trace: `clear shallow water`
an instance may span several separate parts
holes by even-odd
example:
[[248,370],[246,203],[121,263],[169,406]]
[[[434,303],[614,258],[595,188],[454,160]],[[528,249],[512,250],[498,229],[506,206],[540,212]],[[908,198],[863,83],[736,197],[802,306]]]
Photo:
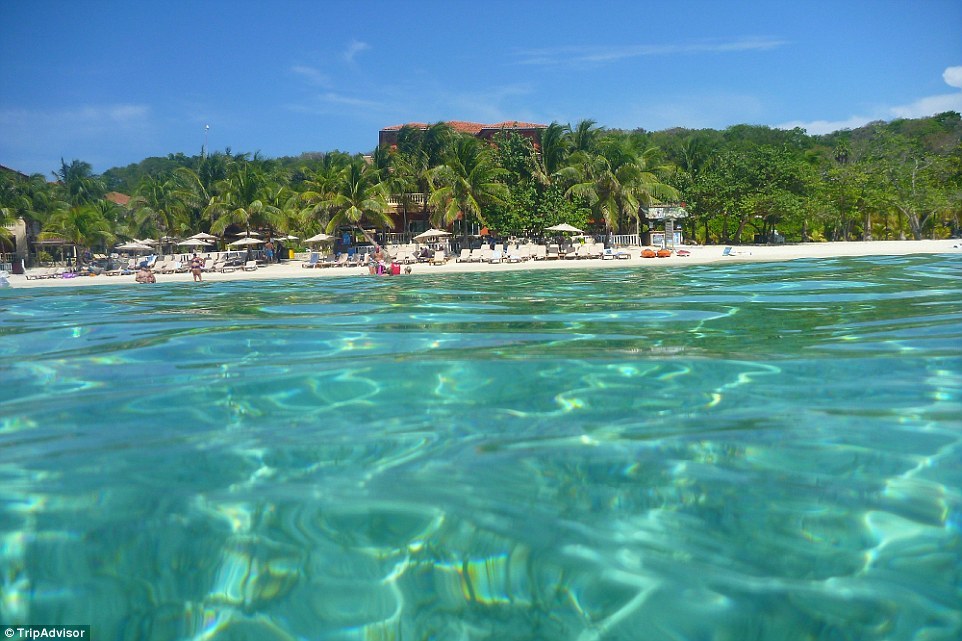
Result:
[[929,256],[653,269],[491,274],[1,291],[0,315],[0,622],[91,624],[94,639],[299,639],[374,640],[467,639],[682,639],[722,641],[789,639],[958,640],[962,635],[962,264],[959,257]]

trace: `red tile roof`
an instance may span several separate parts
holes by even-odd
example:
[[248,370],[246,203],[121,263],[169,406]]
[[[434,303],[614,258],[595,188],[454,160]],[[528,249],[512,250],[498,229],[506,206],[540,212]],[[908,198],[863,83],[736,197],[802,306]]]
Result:
[[[519,129],[539,129],[546,128],[548,125],[515,121],[508,121],[492,124],[486,124],[464,121],[447,121],[446,124],[458,131],[474,135],[479,134],[482,130]],[[413,122],[400,125],[396,125],[385,127],[381,131],[397,131],[405,127],[411,127],[421,129],[428,129],[431,125],[424,123]]]
[[126,206],[132,198],[128,195],[117,192],[110,192],[105,195],[105,199],[109,201],[122,206]]

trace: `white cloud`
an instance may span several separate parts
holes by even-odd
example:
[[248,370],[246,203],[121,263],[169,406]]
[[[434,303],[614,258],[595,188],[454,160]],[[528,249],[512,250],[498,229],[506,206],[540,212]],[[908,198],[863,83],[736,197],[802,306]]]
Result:
[[146,127],[149,123],[151,111],[149,106],[136,104],[117,104],[113,105],[86,105],[68,109],[41,111],[22,109],[8,109],[0,111],[0,129],[16,137],[42,135],[54,132],[67,139],[77,139],[101,135],[106,132],[120,130],[128,132]]
[[118,156],[143,144],[153,134],[152,110],[148,105],[119,103],[104,105],[83,105],[70,108],[51,110],[38,110],[18,108],[0,110],[0,155],[6,162],[23,171],[40,171],[44,173],[62,156],[68,159],[79,158],[92,163],[96,167],[108,162],[104,152],[104,148],[113,148]]
[[948,111],[957,111],[962,112],[962,92],[952,94],[946,94],[922,98],[910,104],[891,108],[890,113],[897,118],[921,118]]
[[570,64],[602,64],[635,57],[684,54],[713,53],[724,53],[740,51],[764,51],[784,46],[788,42],[780,39],[765,37],[754,37],[728,41],[704,41],[676,44],[642,44],[618,46],[570,46],[525,50],[518,52],[518,64],[547,66]]
[[953,67],[948,67],[943,73],[943,80],[950,86],[958,88],[962,88],[962,66],[955,66]]
[[355,40],[352,40],[347,49],[342,55],[343,59],[350,63],[354,62],[355,57],[360,53],[371,48],[367,43]]
[[385,104],[375,100],[354,97],[333,92],[326,92],[313,97],[310,101],[287,105],[287,108],[294,112],[312,114],[322,114],[341,113],[348,114],[356,112],[360,109],[371,112],[380,112],[385,110]]
[[846,129],[854,129],[865,125],[875,120],[881,120],[881,117],[875,118],[860,116],[853,116],[845,120],[830,121],[828,120],[804,121],[792,121],[776,125],[775,128],[788,130],[796,128],[804,129],[809,135],[822,135]]
[[330,83],[330,80],[328,76],[317,69],[306,65],[295,65],[289,70],[293,73],[306,79],[311,85],[327,87]]
[[[799,127],[814,135],[821,135],[841,130],[858,128],[876,120],[888,120],[896,118],[923,118],[948,111],[962,112],[962,92],[957,92],[924,97],[907,104],[880,108],[872,115],[855,115],[843,120],[833,121],[821,120],[805,122],[801,121],[793,121],[777,125],[776,128],[789,129]],[[962,66],[947,67],[942,75],[945,82],[952,87],[962,88]]]

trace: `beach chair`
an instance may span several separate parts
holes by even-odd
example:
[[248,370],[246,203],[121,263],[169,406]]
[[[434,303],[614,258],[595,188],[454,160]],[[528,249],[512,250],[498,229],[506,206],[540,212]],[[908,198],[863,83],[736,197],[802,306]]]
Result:
[[319,254],[316,252],[311,252],[308,262],[303,262],[301,265],[302,268],[315,268],[318,266],[319,258]]
[[243,267],[243,271],[256,271],[258,267],[256,260],[249,260],[251,261],[246,261]]
[[504,258],[505,261],[509,263],[520,263],[527,259],[527,253],[518,246],[515,246],[508,249]]
[[723,249],[722,256],[730,256],[734,255],[733,248],[734,247],[729,246],[727,246]]
[[32,280],[45,279],[49,276],[46,275],[52,270],[45,269],[41,269],[43,270],[27,271],[25,274],[25,278],[28,280]]
[[455,262],[470,262],[471,250],[468,248],[463,248],[460,253]]
[[560,247],[556,244],[551,244],[546,247],[546,251],[545,260],[558,260],[560,257]]
[[446,254],[443,249],[438,249],[440,250],[436,250],[434,256],[430,259],[429,263],[432,265],[442,265],[446,264],[447,260]]

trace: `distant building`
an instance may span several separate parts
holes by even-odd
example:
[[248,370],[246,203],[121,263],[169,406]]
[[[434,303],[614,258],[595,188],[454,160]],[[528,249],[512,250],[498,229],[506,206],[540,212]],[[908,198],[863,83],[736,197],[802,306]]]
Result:
[[[501,131],[517,133],[531,140],[535,147],[539,148],[541,131],[547,128],[547,125],[515,121],[507,121],[491,124],[485,124],[463,121],[447,121],[446,124],[456,131],[472,135],[485,140],[490,140]],[[426,123],[408,123],[401,125],[395,125],[381,129],[379,133],[379,146],[397,146],[398,132],[405,127],[411,127],[423,130],[427,130],[431,125]]]
[[129,203],[131,199],[131,196],[118,192],[109,192],[105,194],[104,198],[109,201],[122,207],[126,208]]
[[[21,217],[11,224],[5,226],[11,237],[9,241],[0,240],[0,266],[4,270],[18,270],[13,266],[16,261],[26,256],[27,250],[27,227],[25,222]],[[12,175],[16,180],[29,180],[28,175],[4,165],[0,164],[0,172]]]
[[643,240],[645,244],[654,246],[673,247],[684,243],[684,235],[680,221],[689,217],[689,213],[685,208],[685,203],[666,204],[652,205],[643,210],[649,229],[645,234]]

